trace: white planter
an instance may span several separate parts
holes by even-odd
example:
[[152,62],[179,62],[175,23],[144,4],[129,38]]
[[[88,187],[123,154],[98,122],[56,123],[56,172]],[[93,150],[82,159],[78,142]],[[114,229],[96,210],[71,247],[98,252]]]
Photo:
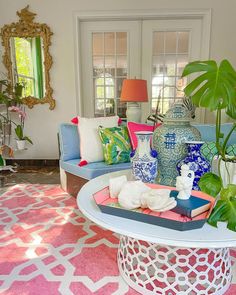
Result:
[[[236,163],[228,162],[221,161],[220,166],[220,170],[223,183],[224,188],[228,184],[236,184]],[[218,158],[214,158],[212,165],[212,171],[218,175],[218,164],[219,160]]]
[[25,148],[26,140],[16,140],[17,148],[19,150],[24,150]]

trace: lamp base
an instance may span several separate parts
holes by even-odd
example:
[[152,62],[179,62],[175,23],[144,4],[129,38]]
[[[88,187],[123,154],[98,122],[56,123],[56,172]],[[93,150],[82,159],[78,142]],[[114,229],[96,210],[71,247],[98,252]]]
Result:
[[127,108],[126,113],[127,121],[140,122],[141,122],[141,107],[140,103],[134,102],[128,102],[127,104]]

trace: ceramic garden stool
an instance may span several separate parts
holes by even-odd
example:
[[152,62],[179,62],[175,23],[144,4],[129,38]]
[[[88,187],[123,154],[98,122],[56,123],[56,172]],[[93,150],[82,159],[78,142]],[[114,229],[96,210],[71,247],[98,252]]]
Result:
[[120,242],[117,255],[117,261],[120,274],[130,287],[142,294],[163,295],[220,295],[224,294],[230,285],[232,277],[232,270],[230,254],[230,248],[236,246],[236,233],[228,230],[224,223],[220,223],[217,229],[206,224],[202,228],[188,231],[178,231],[142,222],[102,213],[96,205],[92,195],[109,185],[109,178],[125,175],[131,180],[132,174],[130,169],[118,172],[106,174],[93,179],[84,185],[80,191],[77,198],[78,207],[87,218],[104,228],[120,234]]

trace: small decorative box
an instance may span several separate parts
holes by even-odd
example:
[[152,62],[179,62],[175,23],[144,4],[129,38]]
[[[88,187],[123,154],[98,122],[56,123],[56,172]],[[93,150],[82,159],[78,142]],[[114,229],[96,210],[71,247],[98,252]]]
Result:
[[[97,192],[93,195],[95,201],[98,206],[103,213],[109,214],[125,218],[156,225],[180,231],[184,231],[189,230],[200,228],[204,225],[208,218],[213,208],[215,203],[215,199],[209,195],[199,191],[192,191],[192,195],[210,201],[211,205],[210,210],[207,211],[192,218],[182,215],[172,211],[160,212],[156,212],[151,210],[147,208],[140,208],[132,210],[128,210],[120,206],[117,198],[110,198],[109,187],[106,187],[101,190]],[[146,184],[154,189],[168,188],[175,192],[176,188],[172,187],[163,186],[155,184]]]

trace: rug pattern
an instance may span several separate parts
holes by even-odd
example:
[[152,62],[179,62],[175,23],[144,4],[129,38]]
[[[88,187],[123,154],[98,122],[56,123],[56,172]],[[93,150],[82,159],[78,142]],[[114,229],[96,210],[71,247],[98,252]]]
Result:
[[[137,295],[138,293],[128,287],[119,275],[116,260],[118,241],[118,235],[97,226],[84,217],[77,208],[76,200],[61,190],[59,186],[49,185],[22,184],[14,186],[0,197],[0,294],[9,295],[35,295],[40,294],[49,295],[88,295],[92,294],[101,295]],[[233,268],[234,275],[232,287],[225,295],[236,295],[236,263]],[[236,251],[232,251],[233,260],[236,260]]]

